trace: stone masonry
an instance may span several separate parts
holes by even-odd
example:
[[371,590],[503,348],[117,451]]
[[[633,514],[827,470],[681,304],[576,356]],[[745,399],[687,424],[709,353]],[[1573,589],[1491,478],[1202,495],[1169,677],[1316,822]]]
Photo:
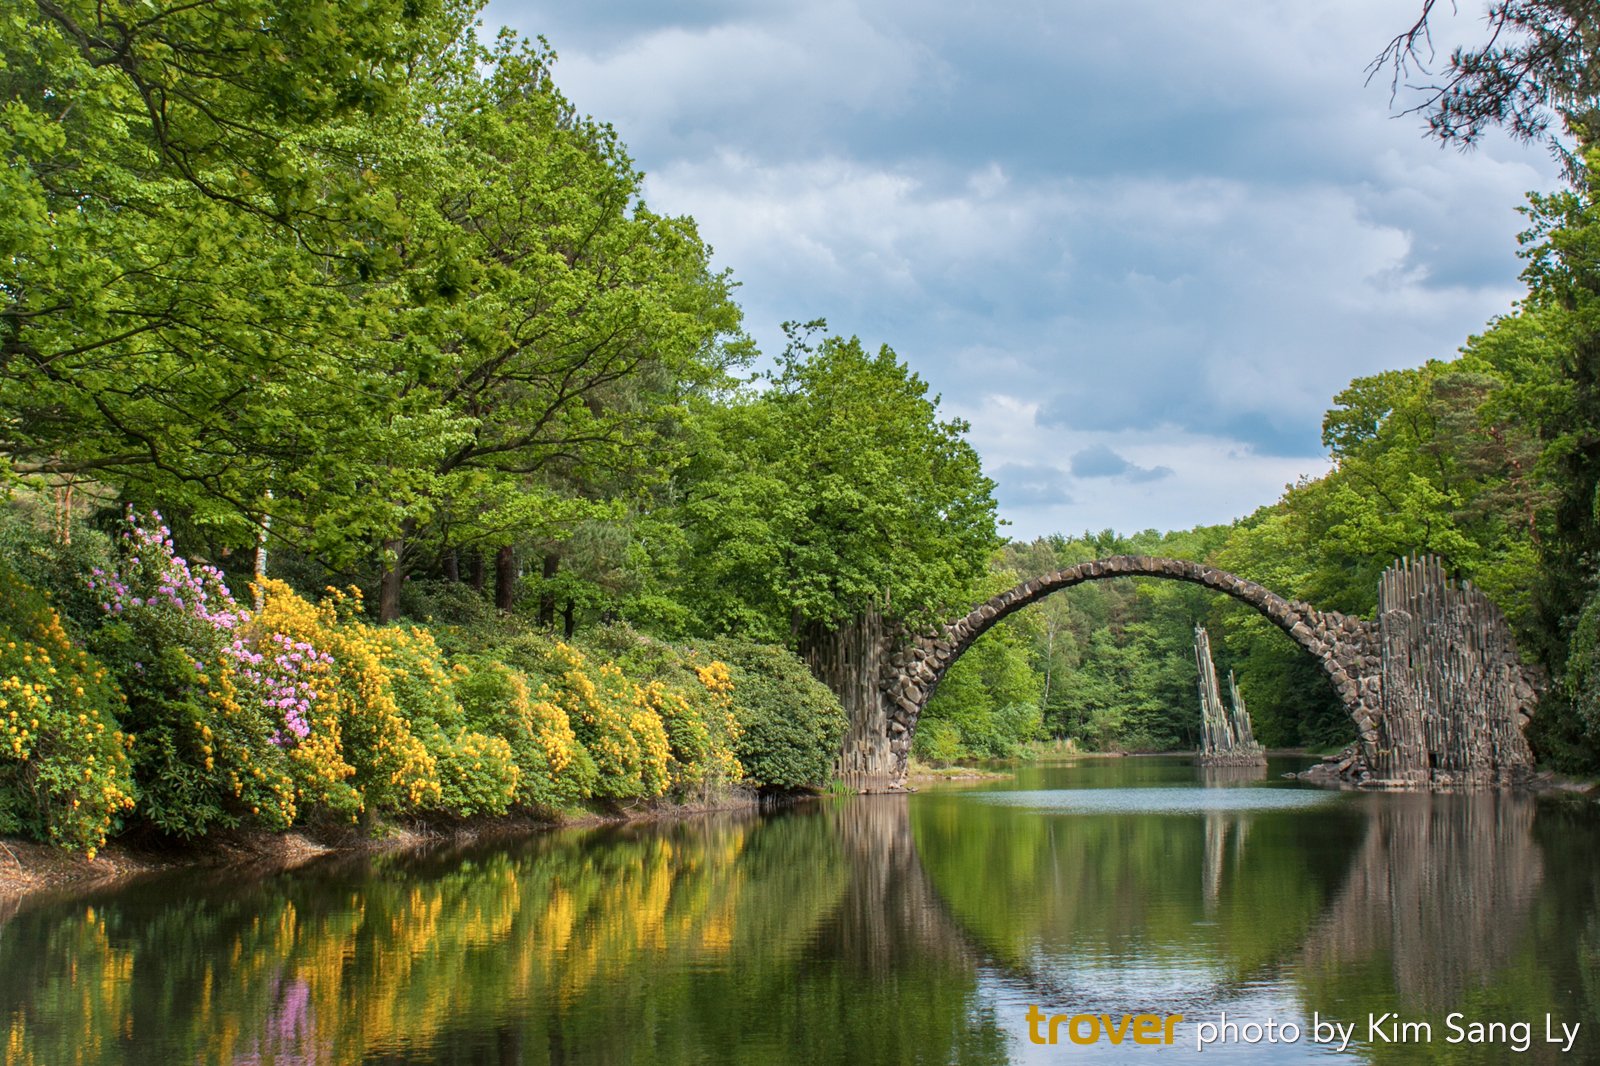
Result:
[[[854,730],[840,764],[884,766],[882,780],[862,784],[895,790],[904,786],[912,740],[921,713],[951,664],[993,624],[1043,597],[1084,582],[1134,576],[1180,580],[1208,587],[1254,607],[1317,660],[1346,706],[1357,729],[1356,757],[1363,767],[1384,766],[1383,644],[1378,623],[1287,600],[1260,585],[1222,570],[1190,561],[1144,556],[1119,556],[1082,563],[1024,583],[985,602],[932,634],[913,637],[885,635],[879,656],[880,706],[872,708],[847,707],[855,718],[868,711],[876,722],[885,723],[868,736]],[[1515,704],[1519,728],[1532,711],[1536,688],[1528,682],[1517,685]]]

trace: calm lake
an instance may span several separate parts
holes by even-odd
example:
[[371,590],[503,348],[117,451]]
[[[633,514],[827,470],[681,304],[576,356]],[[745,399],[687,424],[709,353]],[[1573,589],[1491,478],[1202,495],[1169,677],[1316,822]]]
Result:
[[[1589,807],[1506,796],[1365,795],[1309,789],[1270,773],[1208,775],[1182,758],[1122,758],[1021,767],[1013,780],[944,786],[909,796],[828,798],[772,812],[713,816],[402,855],[326,861],[264,878],[187,871],[86,898],[30,902],[0,921],[0,1036],[6,1066],[88,1063],[475,1063],[504,1064],[1248,1062],[1600,1062],[1600,820]],[[1029,1006],[1046,1015],[1183,1015],[1171,1046],[1099,1042],[1038,1044],[1030,1038]],[[1242,1028],[1197,1052],[1199,1033],[1222,1014]],[[1565,1053],[1562,1032],[1582,1024]]]

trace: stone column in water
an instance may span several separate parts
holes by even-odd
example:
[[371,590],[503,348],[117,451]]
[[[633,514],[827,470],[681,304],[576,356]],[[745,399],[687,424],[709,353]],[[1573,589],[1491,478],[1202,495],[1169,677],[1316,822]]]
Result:
[[1196,659],[1202,720],[1202,747],[1195,760],[1199,766],[1249,766],[1265,764],[1265,758],[1261,746],[1254,741],[1245,709],[1233,673],[1229,673],[1229,689],[1232,702],[1231,711],[1224,708],[1207,631],[1198,625],[1195,630]]

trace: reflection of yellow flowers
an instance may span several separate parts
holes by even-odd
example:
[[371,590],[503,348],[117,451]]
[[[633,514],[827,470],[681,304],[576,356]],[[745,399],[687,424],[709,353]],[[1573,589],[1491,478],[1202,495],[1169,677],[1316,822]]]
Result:
[[[303,998],[317,1062],[343,1061],[329,1048],[431,1046],[463,1017],[510,1019],[519,1003],[598,1003],[660,961],[714,953],[737,959],[759,945],[778,966],[792,963],[819,923],[836,908],[847,879],[844,864],[822,863],[799,868],[767,849],[744,854],[753,824],[706,822],[683,832],[641,833],[595,848],[554,840],[536,849],[480,854],[469,864],[388,877],[383,856],[360,892],[326,894],[304,911],[282,892],[250,893],[217,911],[195,916],[212,945],[209,962],[195,976],[194,995],[145,1004],[151,1025],[176,1047],[205,1047],[218,1062],[266,1061],[278,990],[292,985]],[[134,978],[160,950],[157,940],[107,936],[107,916],[87,905],[63,916],[51,938],[55,949],[78,962],[71,986],[33,997],[0,1017],[6,1066],[76,1061],[84,1048],[113,1046],[133,1025]],[[646,1056],[652,1033],[640,1032],[636,1043],[616,1045],[619,1059]]]

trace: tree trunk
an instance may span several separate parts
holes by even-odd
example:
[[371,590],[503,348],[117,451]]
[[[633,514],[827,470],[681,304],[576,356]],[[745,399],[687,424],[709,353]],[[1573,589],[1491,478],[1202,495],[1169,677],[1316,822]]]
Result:
[[[263,583],[267,573],[268,557],[267,542],[271,525],[271,511],[265,511],[258,529],[256,550],[254,562],[253,603],[255,611],[260,612],[264,605],[264,594]],[[265,495],[269,507],[273,498],[271,490],[267,488]]]
[[1048,716],[1053,672],[1053,651],[1056,632],[1056,625],[1050,621],[1046,621],[1046,637],[1047,641],[1041,707],[1044,716]]
[[571,640],[575,632],[575,606],[573,600],[568,600],[565,604],[563,610],[563,625],[564,639]]
[[474,549],[469,556],[469,581],[474,590],[480,593],[484,590],[486,582],[486,570],[482,549]]
[[404,547],[403,536],[383,541],[383,549],[387,564],[380,579],[380,589],[378,619],[380,624],[390,623],[398,619],[400,612],[400,590],[403,577],[401,558]]
[[393,538],[382,542],[387,564],[380,581],[379,622],[385,624],[395,621],[400,616],[400,592],[405,576],[404,556],[406,540],[415,532],[416,523],[410,518],[402,522],[398,534]]
[[543,584],[541,591],[537,621],[539,626],[546,629],[554,629],[556,606],[555,595],[550,583],[558,574],[560,557],[558,553],[551,551],[543,556],[542,571]]
[[515,586],[517,578],[514,548],[508,544],[497,551],[495,562],[495,596],[496,606],[500,611],[508,613],[513,610],[515,599]]
[[446,580],[452,583],[459,583],[461,579],[458,551],[452,548],[445,553],[443,560],[443,569]]

